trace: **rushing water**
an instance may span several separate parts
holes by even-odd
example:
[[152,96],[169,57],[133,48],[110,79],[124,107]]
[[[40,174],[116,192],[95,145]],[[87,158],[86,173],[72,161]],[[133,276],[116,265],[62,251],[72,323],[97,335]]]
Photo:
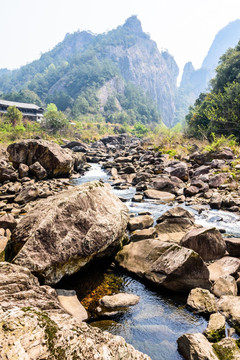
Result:
[[[147,354],[154,360],[175,360],[182,359],[177,350],[177,345],[176,341],[179,336],[185,333],[194,332],[201,332],[207,327],[207,322],[205,318],[196,315],[186,309],[186,299],[172,293],[170,294],[158,289],[153,289],[149,286],[122,272],[113,268],[94,270],[83,279],[83,277],[74,276],[68,284],[64,284],[65,288],[75,289],[79,298],[87,307],[90,303],[108,293],[119,291],[133,293],[140,296],[140,301],[137,305],[130,307],[122,314],[114,319],[95,321],[91,325],[97,326],[114,334],[123,336],[127,342],[133,345],[137,349]],[[227,234],[240,235],[240,218],[234,214],[221,211],[214,211],[206,209],[200,213],[192,208],[182,205],[187,209],[195,214],[195,218],[196,222],[206,227],[216,227],[225,230]],[[124,199],[125,199],[130,212],[137,213],[148,211],[152,214],[155,220],[162,214],[172,206],[172,204],[159,204],[152,201],[145,201],[141,203],[135,203],[130,200],[135,195],[135,188],[130,188],[125,190],[113,190],[115,194]],[[89,171],[82,177],[73,181],[75,185],[90,181],[99,180],[108,181],[109,177],[101,168],[99,164],[93,164]]]

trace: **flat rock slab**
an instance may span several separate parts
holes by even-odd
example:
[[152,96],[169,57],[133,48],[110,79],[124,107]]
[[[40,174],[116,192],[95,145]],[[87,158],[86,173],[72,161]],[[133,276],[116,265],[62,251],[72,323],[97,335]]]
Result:
[[239,271],[240,267],[240,260],[236,258],[232,257],[225,256],[209,265],[208,268],[210,275],[210,281],[214,281],[218,280],[220,276],[227,275],[233,275]]
[[154,220],[152,216],[148,215],[139,215],[141,216],[137,216],[130,219],[128,223],[128,227],[130,231],[139,230],[140,230],[151,227],[153,224]]
[[120,293],[112,295],[106,296],[102,297],[99,302],[102,306],[113,309],[115,308],[133,306],[131,305],[135,305],[139,302],[140,298],[139,296],[133,294],[123,293]]
[[34,208],[19,222],[12,235],[11,245],[14,258],[13,263],[24,266],[40,276],[42,280],[45,284],[53,284],[58,282],[63,276],[72,274],[78,271],[93,259],[99,257],[107,257],[111,256],[113,252],[117,250],[124,238],[128,219],[128,208],[112,193],[110,185],[99,182],[91,182],[61,192],[53,196],[40,200]]
[[152,199],[158,200],[164,202],[169,202],[175,200],[175,196],[176,197],[174,194],[167,192],[160,191],[152,189],[147,189],[149,190],[145,190],[144,193],[145,197]]
[[134,231],[131,235],[130,241],[139,241],[145,239],[156,238],[157,236],[157,232],[155,228],[147,228],[149,229],[138,230]]
[[76,295],[69,296],[63,295],[58,295],[58,299],[61,305],[66,311],[67,312],[78,320],[81,321],[87,320],[88,318],[88,313],[78,299]]

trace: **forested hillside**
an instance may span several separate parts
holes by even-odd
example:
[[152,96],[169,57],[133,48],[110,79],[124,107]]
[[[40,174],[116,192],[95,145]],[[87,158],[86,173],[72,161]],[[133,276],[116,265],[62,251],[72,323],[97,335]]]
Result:
[[[0,87],[1,97],[9,100],[33,102],[44,105],[54,102],[58,108],[74,118],[88,114],[94,115],[101,114],[109,121],[126,122],[130,124],[139,121],[143,123],[160,122],[160,116],[167,125],[171,125],[173,121],[175,108],[176,80],[178,73],[178,68],[173,58],[166,52],[160,53],[154,41],[142,31],[141,22],[134,16],[126,20],[124,25],[105,34],[95,35],[85,31],[66,35],[64,40],[52,50],[42,55],[40,59],[33,62],[14,71],[0,70]],[[114,85],[120,83],[120,89]]]
[[228,50],[220,59],[220,63],[216,69],[216,76],[211,81],[211,90],[206,93],[201,93],[186,118],[187,120],[189,134],[199,137],[210,137],[211,133],[222,134],[229,136],[233,134],[240,140],[240,41],[237,46]]

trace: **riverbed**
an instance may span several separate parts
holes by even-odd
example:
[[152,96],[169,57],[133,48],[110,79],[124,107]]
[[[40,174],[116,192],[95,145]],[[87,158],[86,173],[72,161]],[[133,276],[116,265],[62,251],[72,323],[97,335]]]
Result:
[[[67,284],[64,284],[65,288],[75,289],[80,300],[84,306],[89,307],[90,310],[94,308],[98,299],[106,294],[110,294],[118,291],[132,293],[140,296],[140,302],[136,305],[128,308],[121,314],[108,319],[105,318],[97,321],[93,314],[91,321],[92,325],[108,331],[115,335],[123,336],[127,342],[131,344],[137,349],[147,354],[154,360],[177,360],[182,359],[177,350],[177,338],[184,333],[195,332],[202,332],[207,326],[207,320],[203,317],[190,312],[186,307],[186,297],[154,288],[140,281],[112,266],[101,266],[90,271],[86,272],[85,276],[76,274]],[[227,236],[240,236],[240,220],[238,216],[234,214],[222,211],[204,209],[198,210],[182,204],[181,206],[194,213],[196,223],[200,224],[206,227],[215,227],[221,230]],[[139,203],[135,203],[131,200],[135,193],[135,187],[123,190],[112,189],[116,195],[123,199],[128,207],[130,212],[137,214],[144,211],[150,212],[153,216],[155,220],[166,211],[175,204],[160,204],[153,201],[146,201]],[[86,182],[96,180],[109,181],[109,177],[99,164],[92,164],[91,168],[80,178],[72,180],[77,185]]]

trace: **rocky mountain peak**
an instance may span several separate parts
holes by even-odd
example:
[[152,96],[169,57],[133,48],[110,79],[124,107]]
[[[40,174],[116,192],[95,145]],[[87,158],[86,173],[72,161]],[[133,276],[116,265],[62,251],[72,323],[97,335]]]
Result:
[[142,26],[140,20],[136,17],[138,16],[134,15],[130,17],[124,22],[123,28],[129,30],[130,33],[137,35],[139,35],[143,33]]

